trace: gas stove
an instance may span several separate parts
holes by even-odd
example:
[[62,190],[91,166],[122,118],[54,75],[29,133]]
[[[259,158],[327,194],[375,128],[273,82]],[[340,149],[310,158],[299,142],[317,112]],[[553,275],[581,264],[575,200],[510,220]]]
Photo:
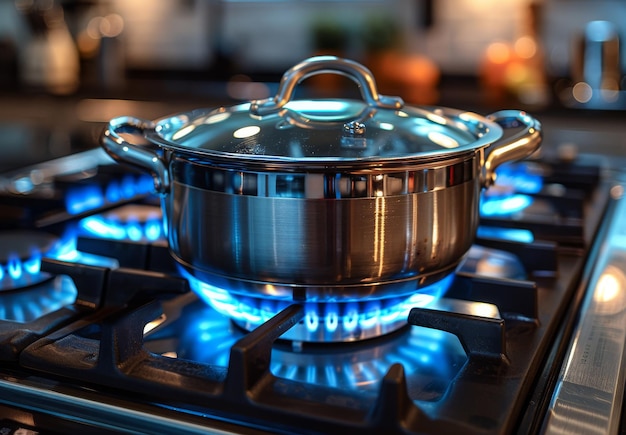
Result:
[[[622,197],[626,177],[599,156],[581,156],[569,160],[547,155],[501,168],[497,184],[481,198],[481,222],[476,241],[454,273],[407,299],[339,306],[330,303],[251,301],[232,298],[227,289],[215,288],[183,274],[169,255],[158,199],[152,193],[152,178],[113,163],[100,149],[94,149],[1,174],[0,184],[0,433],[64,433],[87,430],[91,433],[333,433],[356,430],[362,433],[505,433],[554,432],[588,423],[602,432],[619,427],[623,389],[624,306],[626,286],[624,267],[626,201]],[[584,416],[586,397],[602,394],[593,420]],[[345,331],[360,331],[347,341],[327,340],[339,326]]]

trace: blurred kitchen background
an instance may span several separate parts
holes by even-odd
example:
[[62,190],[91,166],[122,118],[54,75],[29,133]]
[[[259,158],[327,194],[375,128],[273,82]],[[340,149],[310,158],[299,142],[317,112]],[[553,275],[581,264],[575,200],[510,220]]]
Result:
[[[359,60],[372,70],[382,93],[398,95],[411,104],[442,105],[488,113],[504,108],[527,109],[544,122],[548,144],[565,148],[588,147],[594,152],[623,153],[626,147],[626,2],[622,0],[318,0],[150,0],[0,0],[0,150],[0,171],[97,145],[96,138],[109,118],[125,114],[151,119],[201,106],[210,107],[273,95],[283,71],[303,59],[316,54],[333,54]],[[342,76],[324,75],[308,79],[297,90],[301,96],[359,97],[354,85]]]

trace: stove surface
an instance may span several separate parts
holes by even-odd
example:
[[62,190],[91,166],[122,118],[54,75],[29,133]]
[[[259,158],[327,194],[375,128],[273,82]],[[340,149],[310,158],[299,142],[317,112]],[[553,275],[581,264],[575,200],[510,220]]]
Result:
[[[567,397],[552,394],[555,387],[565,393],[573,375],[566,361],[584,358],[568,347],[572,334],[578,342],[595,343],[579,315],[601,304],[588,287],[602,288],[607,301],[609,288],[626,291],[618,272],[611,275],[619,284],[610,286],[605,275],[591,266],[620,268],[623,228],[612,223],[624,215],[623,178],[618,171],[607,170],[606,161],[594,155],[567,162],[548,156],[504,168],[497,188],[485,194],[481,207],[481,223],[476,242],[441,291],[426,301],[409,300],[392,313],[379,309],[358,316],[325,314],[322,323],[310,304],[292,301],[265,313],[261,307],[244,307],[218,298],[236,318],[206,303],[201,284],[188,281],[169,255],[156,198],[151,195],[151,179],[114,164],[96,150],[1,175],[0,209],[11,212],[12,219],[0,219],[0,240],[8,240],[0,252],[0,361],[0,427],[29,429],[45,433],[90,429],[96,432],[195,433],[332,433],[355,430],[365,433],[525,433],[553,429],[554,420],[543,421],[546,410],[560,409]],[[381,328],[380,336],[345,343],[303,342],[289,335],[294,328],[333,328],[336,321],[348,326]],[[621,409],[621,390],[613,388],[611,398]],[[32,235],[36,242],[14,241],[20,233]],[[78,162],[92,162],[78,173],[71,169]],[[623,375],[620,371],[607,378],[614,386]],[[393,315],[395,324],[387,330],[381,325]],[[621,316],[621,304],[611,316]],[[595,317],[594,325],[609,317]]]

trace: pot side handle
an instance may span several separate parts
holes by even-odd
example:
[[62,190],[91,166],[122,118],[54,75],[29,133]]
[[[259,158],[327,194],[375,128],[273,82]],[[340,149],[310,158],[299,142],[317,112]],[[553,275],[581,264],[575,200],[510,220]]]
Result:
[[167,193],[169,189],[169,174],[166,165],[160,156],[154,151],[143,145],[137,144],[133,144],[124,139],[121,135],[125,134],[130,135],[140,135],[145,138],[146,132],[150,130],[154,130],[154,122],[131,117],[118,117],[111,120],[108,127],[104,132],[101,138],[101,144],[104,149],[114,160],[126,163],[143,170],[147,170],[153,176],[155,189],[159,193]]
[[529,156],[535,152],[540,146],[542,139],[542,128],[540,122],[523,111],[512,110],[499,111],[487,116],[488,119],[495,122],[504,128],[514,128],[524,126],[523,130],[509,138],[503,140],[503,142],[493,144],[485,160],[483,167],[483,186],[487,188],[495,182],[496,176],[495,169],[505,162],[520,160]]

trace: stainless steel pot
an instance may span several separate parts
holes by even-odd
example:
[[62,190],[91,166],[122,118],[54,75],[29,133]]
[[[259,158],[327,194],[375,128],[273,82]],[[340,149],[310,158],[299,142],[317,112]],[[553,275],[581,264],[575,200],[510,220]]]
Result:
[[[476,237],[480,191],[494,182],[495,168],[504,162],[523,158],[536,151],[541,141],[540,123],[522,111],[504,111],[485,117],[472,113],[444,108],[407,107],[400,98],[379,95],[370,71],[354,61],[331,57],[315,57],[298,64],[284,74],[276,97],[227,108],[201,109],[153,121],[125,117],[113,119],[102,137],[102,145],[113,158],[151,171],[162,200],[171,254],[181,266],[198,279],[238,295],[311,301],[356,301],[375,296],[380,298],[409,294],[453,271]],[[293,100],[295,87],[301,80],[321,72],[346,75],[359,85],[363,100]],[[502,127],[522,126],[522,131],[501,142]],[[139,135],[159,148],[140,145],[125,133]]]

